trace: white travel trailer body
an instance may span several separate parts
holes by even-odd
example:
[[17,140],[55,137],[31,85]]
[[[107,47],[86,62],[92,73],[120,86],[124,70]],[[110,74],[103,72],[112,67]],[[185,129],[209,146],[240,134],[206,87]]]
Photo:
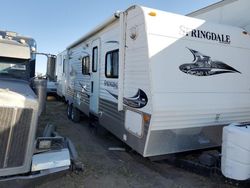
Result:
[[[96,120],[103,126],[138,152],[144,156],[153,156],[212,147],[221,145],[222,126],[234,122],[250,122],[250,62],[250,36],[244,33],[240,28],[216,24],[202,20],[138,6],[133,6],[123,12],[117,13],[109,20],[75,42],[67,48],[68,72],[66,99],[70,105]],[[78,110],[72,110],[75,114]]]
[[69,65],[65,64],[69,61],[66,61],[67,55],[67,51],[65,50],[57,55],[56,62],[56,66],[57,84],[57,95],[63,98],[65,98],[66,94],[67,82],[66,75],[68,75],[69,74],[65,72],[69,69],[65,68]]

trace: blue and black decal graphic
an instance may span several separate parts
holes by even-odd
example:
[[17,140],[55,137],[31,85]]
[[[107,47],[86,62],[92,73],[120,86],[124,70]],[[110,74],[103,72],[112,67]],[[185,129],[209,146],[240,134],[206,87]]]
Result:
[[[125,98],[124,96],[123,100],[123,103],[128,106],[134,108],[142,108],[147,105],[148,99],[146,93],[144,91],[140,89],[139,88],[137,92],[133,97]],[[110,92],[111,91],[106,90],[107,92],[115,98],[118,99],[118,95],[115,94]]]
[[219,61],[213,61],[210,56],[205,55],[195,50],[191,49],[188,48],[191,53],[193,54],[194,58],[193,63],[185,64],[180,65],[179,68],[181,71],[187,74],[189,74],[197,76],[208,76],[226,73],[242,73],[237,70],[223,62]]

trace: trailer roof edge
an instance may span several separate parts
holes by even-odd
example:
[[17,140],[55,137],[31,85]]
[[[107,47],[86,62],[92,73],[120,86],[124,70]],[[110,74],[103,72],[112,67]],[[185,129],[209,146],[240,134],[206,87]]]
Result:
[[72,48],[76,46],[85,40],[89,37],[97,33],[103,29],[108,25],[112,23],[116,20],[120,18],[116,16],[117,11],[116,13],[101,24],[96,26],[93,30],[84,35],[80,38],[67,47],[66,49],[68,49]]

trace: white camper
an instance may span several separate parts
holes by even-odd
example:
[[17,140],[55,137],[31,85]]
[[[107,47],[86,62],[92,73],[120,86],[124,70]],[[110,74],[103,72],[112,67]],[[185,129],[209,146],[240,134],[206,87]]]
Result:
[[215,23],[225,24],[233,26],[235,26],[243,28],[247,31],[250,32],[250,14],[249,10],[250,6],[250,1],[248,0],[223,0],[221,1],[216,3],[188,14],[188,16],[206,20],[207,21],[211,21]]
[[56,86],[57,90],[57,95],[61,97],[63,99],[65,99],[66,94],[67,82],[66,75],[67,77],[68,73],[66,73],[67,67],[69,65],[65,64],[69,61],[66,61],[67,55],[67,51],[65,50],[57,55],[56,62],[56,68],[57,82]]
[[250,122],[250,36],[243,29],[179,15],[139,6],[132,6],[125,11],[115,13],[113,17],[97,27],[92,31],[70,45],[66,50],[66,60],[67,67],[65,72],[67,85],[65,97],[68,104],[68,116],[75,121],[79,121],[79,113],[82,112],[103,126],[143,156],[153,156],[212,147],[221,145],[221,135],[222,127],[232,122]]

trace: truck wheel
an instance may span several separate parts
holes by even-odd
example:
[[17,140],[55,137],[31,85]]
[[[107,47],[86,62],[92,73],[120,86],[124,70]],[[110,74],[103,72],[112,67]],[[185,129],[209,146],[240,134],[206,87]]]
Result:
[[80,112],[77,108],[73,107],[72,109],[71,116],[72,121],[77,123],[78,122],[80,121]]
[[69,104],[68,102],[67,109],[67,115],[68,119],[71,119],[72,113],[72,104]]

